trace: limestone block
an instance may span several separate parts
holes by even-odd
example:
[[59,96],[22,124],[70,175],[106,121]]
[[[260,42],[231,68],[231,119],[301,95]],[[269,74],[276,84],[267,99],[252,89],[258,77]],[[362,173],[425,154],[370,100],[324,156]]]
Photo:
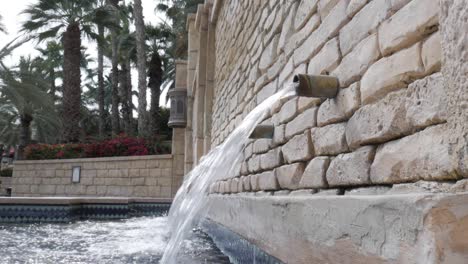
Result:
[[259,186],[258,175],[256,174],[249,176],[250,180],[251,191],[258,191],[260,190]]
[[263,139],[258,139],[254,141],[253,146],[253,153],[257,154],[260,153],[264,153],[268,151],[271,145],[271,139],[266,139],[267,138]]
[[447,106],[447,85],[442,74],[437,73],[416,81],[409,85],[406,94],[405,103],[406,117],[411,127],[415,130],[440,123],[444,122],[448,119]]
[[278,82],[279,86],[281,87],[285,82],[291,76],[294,69],[293,58],[291,57],[281,71],[279,75]]
[[369,35],[376,31],[377,26],[389,16],[391,12],[391,6],[388,0],[374,0],[369,3],[362,8],[352,19],[352,20],[341,29],[339,34],[340,44],[340,49],[342,53],[342,56],[344,56],[350,52],[358,43]]
[[242,162],[241,165],[241,169],[240,171],[241,175],[247,175],[248,173],[248,167],[247,162]]
[[376,156],[371,168],[371,179],[373,183],[395,183],[413,181],[422,179],[427,180],[438,180],[455,179],[458,177],[457,172],[457,165],[452,160],[456,154],[452,151],[447,135],[450,132],[445,125],[431,127],[413,135],[405,137],[401,139],[389,142],[378,148]]
[[278,190],[279,188],[278,181],[274,172],[275,171],[267,171],[260,174],[258,174],[258,186],[259,190],[266,191]]
[[237,193],[238,191],[239,179],[237,178],[231,178],[233,179],[229,179],[230,185],[230,193]]
[[349,19],[346,15],[346,11],[347,1],[339,1],[334,7],[331,11],[329,16],[324,19],[316,31],[315,31],[305,40],[303,44],[298,47],[294,52],[294,65],[296,66],[308,61],[309,59],[313,57],[328,40],[331,37],[335,36],[343,25],[347,23]]
[[305,166],[304,163],[296,163],[292,164],[286,165],[276,168],[275,171],[279,185],[282,189],[286,189],[293,190],[298,188],[303,174]]
[[406,121],[405,105],[402,103],[405,92],[401,90],[400,92],[392,93],[380,101],[375,104],[367,105],[357,110],[348,122],[348,125],[346,129],[346,136],[349,146],[354,149],[362,145],[383,142],[399,136],[404,132],[410,129],[409,125]]
[[317,120],[318,126],[324,126],[333,123],[341,122],[347,119],[352,116],[354,112],[359,108],[360,102],[359,83],[354,83],[349,87],[345,89],[340,89],[336,97],[331,99],[326,100],[320,105],[317,116]]
[[258,155],[254,155],[247,161],[248,165],[248,169],[250,173],[252,173],[256,172],[260,170],[260,159]]
[[282,52],[281,54],[277,59],[273,65],[267,70],[267,78],[270,80],[272,80],[276,78],[280,73],[283,69],[287,63],[288,59]]
[[249,143],[251,144],[247,144],[244,150],[244,158],[247,159],[251,157],[253,153],[253,143]]
[[434,74],[423,79],[416,81],[409,85],[406,91],[399,91],[390,94],[377,103],[365,106],[356,111],[349,121],[346,130],[346,136],[348,144],[352,148],[367,144],[381,143],[401,136],[426,127],[432,125],[444,122],[447,118],[446,107],[446,90],[444,80],[442,74]]
[[390,92],[394,91],[406,86],[406,83],[412,79],[422,76],[424,72],[424,68],[421,62],[421,43],[417,43],[411,47],[398,52],[389,57],[382,58],[371,66],[364,75],[361,81],[361,100],[364,105],[380,99]]
[[379,29],[379,38],[380,50],[384,56],[408,46],[422,39],[422,37],[430,32],[434,31],[434,27],[438,25],[439,4],[439,0],[413,0],[387,20],[383,22]]
[[277,54],[277,47],[279,39],[280,34],[276,34],[273,38],[267,45],[263,51],[261,55],[259,64],[259,68],[261,72],[265,73],[268,67],[272,65],[276,58]]
[[326,174],[327,181],[330,187],[339,186],[346,186],[370,184],[370,167],[375,154],[375,147],[371,146],[365,146],[351,153],[341,154],[332,160]]
[[317,122],[316,123],[316,119],[318,108],[316,107],[307,110],[300,114],[295,118],[293,120],[286,124],[285,133],[286,140],[296,135],[304,132],[305,130],[316,126]]
[[441,67],[441,61],[442,53],[440,33],[436,32],[436,33],[432,34],[428,39],[423,42],[421,54],[423,63],[425,69],[425,73],[428,74],[435,72],[440,71]]
[[277,146],[285,143],[286,142],[285,133],[285,124],[277,126],[276,127],[275,125],[273,138],[272,142],[272,146]]
[[294,22],[296,15],[296,11],[298,6],[298,2],[294,2],[290,8],[288,14],[282,27],[282,28],[278,44],[278,49],[277,53],[279,54],[283,51],[285,46],[287,42],[295,31],[294,30]]
[[281,148],[276,148],[264,154],[260,155],[260,161],[261,169],[264,170],[269,170],[278,167],[282,162],[282,155]]
[[[278,82],[276,78],[275,80],[266,85],[258,92],[257,97],[257,104],[259,104],[271,96],[277,91],[277,88]],[[237,101],[236,104],[238,107]]]
[[291,37],[288,41],[284,49],[285,54],[286,56],[290,56],[295,50],[298,46],[302,44],[320,24],[320,17],[318,14],[314,14],[307,22],[305,26],[298,32],[297,32],[293,35]]
[[245,192],[247,192],[251,191],[251,185],[250,180],[251,182],[250,176],[245,176],[241,177],[241,179],[243,187],[242,187]]
[[330,163],[330,157],[322,156],[324,157],[316,157],[309,162],[306,167],[303,174],[299,184],[299,188],[327,188],[328,186],[326,179],[326,172]]
[[327,42],[323,47],[309,62],[308,66],[307,73],[313,75],[325,74],[330,72],[336,68],[340,62],[341,56],[339,49],[339,43],[337,38],[333,38],[333,39]]
[[364,39],[349,53],[345,56],[335,71],[333,71],[332,75],[338,77],[341,87],[345,87],[349,86],[352,82],[358,81],[368,68],[372,64],[379,59],[380,55],[378,45],[377,34],[373,34],[368,37]]
[[328,155],[335,155],[349,151],[348,145],[346,141],[346,123],[339,123],[337,124],[333,124],[322,127],[312,128],[311,131],[311,137],[314,149],[314,154],[323,156]]
[[298,100],[296,96],[285,103],[282,107],[278,115],[279,120],[279,124],[283,124],[290,121],[296,116],[297,112],[297,102]]
[[[318,3],[318,13],[319,13],[322,20],[324,20],[339,1],[340,0],[320,0]],[[345,0],[341,2],[347,2],[347,0]]]
[[319,98],[309,97],[299,97],[298,102],[298,113],[302,113],[310,108],[320,105],[320,104],[322,101],[323,100]]
[[317,8],[317,4],[318,0],[302,0],[297,10],[297,13],[294,19],[294,27],[296,31],[301,29],[307,22],[314,13],[316,12]]
[[350,1],[347,8],[346,12],[349,18],[355,15],[366,3],[367,5],[368,0],[350,0]]
[[313,156],[311,139],[310,138],[310,131],[306,130],[303,134],[297,135],[290,140],[282,147],[282,151],[285,162],[290,163],[301,161],[309,160]]

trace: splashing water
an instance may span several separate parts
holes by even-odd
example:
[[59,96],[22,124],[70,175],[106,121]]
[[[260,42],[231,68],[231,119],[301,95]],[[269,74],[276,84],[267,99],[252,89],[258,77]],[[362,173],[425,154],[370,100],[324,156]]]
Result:
[[193,228],[197,227],[209,210],[210,206],[207,193],[210,185],[218,180],[223,179],[223,176],[227,175],[235,169],[236,164],[239,164],[245,146],[248,141],[248,137],[255,127],[267,117],[272,106],[278,101],[285,101],[296,94],[294,84],[268,98],[251,111],[242,122],[221,145],[217,146],[201,159],[199,164],[186,176],[184,181],[177,193],[172,204],[169,215],[171,226],[171,237],[165,250],[161,263],[170,264],[177,263],[177,257],[178,251],[189,233]]

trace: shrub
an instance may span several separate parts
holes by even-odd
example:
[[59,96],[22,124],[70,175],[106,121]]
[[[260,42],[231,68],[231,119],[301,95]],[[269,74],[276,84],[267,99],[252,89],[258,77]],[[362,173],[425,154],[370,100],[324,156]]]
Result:
[[12,168],[8,168],[6,169],[0,170],[0,177],[12,177],[13,173],[13,169]]
[[137,156],[169,153],[171,149],[161,143],[157,143],[153,145],[148,143],[143,139],[129,137],[125,135],[121,135],[117,137],[109,140],[98,142],[100,141],[84,144],[58,144],[54,145],[38,144],[28,146],[25,150],[25,159],[29,160],[50,159],[61,159],[84,158],[101,157],[124,156]]

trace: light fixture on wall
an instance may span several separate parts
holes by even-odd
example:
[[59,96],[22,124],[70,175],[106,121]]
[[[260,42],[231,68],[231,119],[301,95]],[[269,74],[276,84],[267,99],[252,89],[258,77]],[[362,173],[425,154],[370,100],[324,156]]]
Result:
[[168,126],[172,128],[181,127],[185,127],[187,123],[186,103],[187,93],[187,89],[182,89],[174,88],[168,91],[168,95],[170,99],[171,104],[170,115]]
[[337,95],[339,88],[339,79],[333,76],[323,75],[315,75],[299,74],[294,76],[293,81],[296,87],[296,92],[298,96],[310,97],[325,98],[333,98]]
[[72,169],[72,183],[78,183],[80,182],[81,172],[81,167],[79,166],[73,166]]

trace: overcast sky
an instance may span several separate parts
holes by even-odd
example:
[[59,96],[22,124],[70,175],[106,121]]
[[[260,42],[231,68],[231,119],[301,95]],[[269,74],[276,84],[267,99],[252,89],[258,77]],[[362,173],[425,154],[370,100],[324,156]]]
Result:
[[[0,9],[0,14],[3,18],[2,22],[7,30],[7,35],[1,34],[0,32],[0,47],[2,47],[19,35],[19,31],[22,23],[28,19],[28,17],[20,14],[27,6],[38,1],[36,0],[12,0],[6,1],[4,0]],[[20,56],[25,56],[29,55],[34,56],[38,54],[35,50],[36,44],[35,42],[29,42],[15,50],[14,53],[5,60],[7,65],[11,65],[18,62]],[[160,23],[163,19],[161,15],[157,16],[154,12],[158,0],[142,0],[145,23],[156,24]],[[83,45],[88,47],[88,53],[95,57],[96,57],[96,44],[83,41]],[[137,74],[133,69],[132,74],[133,89],[136,90],[137,84]],[[161,98],[160,104],[165,106],[165,93]],[[134,104],[137,105],[137,99],[133,97]],[[130,0],[124,0],[127,2]],[[148,100],[150,95],[148,94]]]

